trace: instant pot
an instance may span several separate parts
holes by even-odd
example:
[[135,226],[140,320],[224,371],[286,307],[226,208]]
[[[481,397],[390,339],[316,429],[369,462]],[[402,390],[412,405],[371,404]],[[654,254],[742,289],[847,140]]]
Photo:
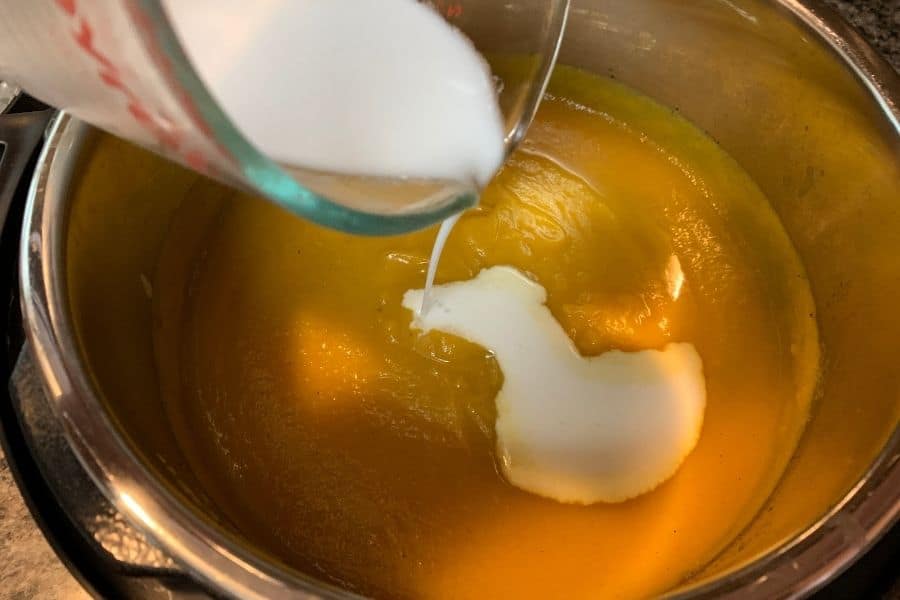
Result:
[[[616,78],[678,111],[706,131],[751,174],[772,202],[807,269],[816,305],[824,358],[818,396],[807,430],[782,480],[759,515],[722,554],[671,596],[773,598],[803,596],[854,597],[900,594],[900,368],[900,314],[900,199],[879,183],[885,175],[900,178],[900,77],[846,24],[815,2],[631,0],[574,2],[560,62]],[[5,84],[0,86],[0,218],[0,297],[4,301],[2,367],[10,388],[0,404],[5,453],[34,516],[60,557],[88,590],[103,597],[344,597],[343,591],[294,571],[229,526],[188,470],[164,417],[152,357],[150,304],[141,285],[141,274],[152,268],[170,216],[201,180],[147,153],[142,156],[153,168],[133,170],[95,160],[91,149],[100,133],[81,122],[42,106]],[[835,136],[797,118],[802,103],[842,106],[847,141],[866,139],[889,151],[862,170],[845,168],[848,153],[866,150],[821,142]],[[477,22],[498,39],[516,34],[517,15]],[[146,193],[162,181],[170,182],[165,203]],[[816,461],[824,448],[833,450],[828,465]]]

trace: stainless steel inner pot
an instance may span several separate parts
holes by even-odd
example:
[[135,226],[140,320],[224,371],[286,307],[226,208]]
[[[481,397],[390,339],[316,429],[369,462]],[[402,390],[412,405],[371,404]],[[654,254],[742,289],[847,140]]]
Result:
[[[900,370],[897,365],[900,322],[895,305],[900,292],[900,81],[851,30],[815,4],[797,1],[679,0],[583,0],[574,4],[560,61],[615,78],[674,108],[708,132],[745,168],[769,197],[806,266],[815,299],[824,360],[818,396],[807,431],[785,475],[763,511],[724,553],[671,594],[691,596],[736,595],[765,598],[809,593],[836,574],[873,543],[900,516]],[[140,278],[153,270],[173,210],[197,194],[216,194],[214,185],[138,149],[111,161],[92,154],[98,132],[64,115],[56,122],[33,183],[22,242],[22,286],[28,336],[49,397],[81,462],[113,504],[188,571],[219,594],[262,599],[296,594],[341,595],[340,591],[292,571],[263,548],[255,548],[223,518],[190,474],[164,417],[153,357],[150,304]],[[478,20],[499,43],[515,34],[518,15],[512,13]]]

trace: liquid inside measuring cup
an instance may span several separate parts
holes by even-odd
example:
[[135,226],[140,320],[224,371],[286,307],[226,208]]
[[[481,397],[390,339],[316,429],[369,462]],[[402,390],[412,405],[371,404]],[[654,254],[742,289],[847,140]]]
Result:
[[166,0],[162,3],[191,61],[216,100],[250,142],[313,190],[344,205],[372,212],[398,212],[426,203],[442,195],[477,191],[488,183],[505,158],[504,126],[490,69],[469,39],[429,7],[414,0],[265,0],[251,3],[238,0]]

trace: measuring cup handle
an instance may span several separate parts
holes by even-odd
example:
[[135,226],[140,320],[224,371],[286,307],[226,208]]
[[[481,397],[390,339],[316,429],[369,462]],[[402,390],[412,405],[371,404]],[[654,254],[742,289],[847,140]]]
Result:
[[55,112],[52,108],[37,111],[5,114],[0,115],[0,226],[4,223],[15,192],[25,169],[52,116]]

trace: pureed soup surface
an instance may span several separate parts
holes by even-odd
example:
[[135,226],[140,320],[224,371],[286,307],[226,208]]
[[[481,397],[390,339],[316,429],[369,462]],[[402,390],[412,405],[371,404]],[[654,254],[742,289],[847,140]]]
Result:
[[[775,485],[804,427],[816,379],[818,352],[813,305],[800,261],[765,198],[746,174],[714,143],[680,117],[617,83],[560,67],[526,140],[485,192],[480,207],[464,216],[449,239],[436,282],[468,280],[486,267],[510,264],[547,288],[548,307],[583,355],[661,347],[670,342],[691,342],[702,359],[708,400],[699,442],[673,477],[653,491],[620,504],[566,505],[519,490],[503,480],[495,460],[495,397],[504,377],[485,349],[441,331],[421,336],[410,328],[411,313],[400,305],[404,291],[421,288],[435,230],[391,238],[353,237],[298,220],[261,200],[236,195],[216,202],[184,202],[162,254],[154,286],[157,351],[169,414],[179,442],[208,494],[248,538],[296,569],[357,592],[383,597],[646,596],[672,588],[714,557],[752,518]],[[670,264],[676,256],[684,278],[673,286]],[[547,399],[547,419],[553,419],[553,397]]]

